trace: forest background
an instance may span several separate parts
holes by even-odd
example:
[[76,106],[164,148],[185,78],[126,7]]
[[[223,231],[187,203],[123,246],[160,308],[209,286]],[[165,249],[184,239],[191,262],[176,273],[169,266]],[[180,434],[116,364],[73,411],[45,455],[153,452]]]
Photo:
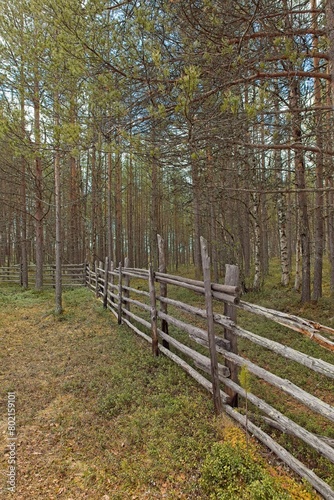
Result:
[[118,264],[127,255],[133,267],[147,267],[149,261],[157,268],[157,234],[163,235],[167,248],[169,270],[194,265],[197,275],[201,272],[200,235],[208,239],[214,280],[218,282],[228,262],[239,264],[244,288],[259,289],[273,256],[280,259],[282,284],[300,289],[302,302],[321,298],[324,256],[330,258],[331,286],[334,290],[334,183],[333,152],[334,1],[256,0],[159,0],[155,1],[1,0],[0,36],[0,265],[22,264],[24,286],[28,284],[28,263],[36,262],[36,289],[43,286],[43,262],[60,264],[109,259]]

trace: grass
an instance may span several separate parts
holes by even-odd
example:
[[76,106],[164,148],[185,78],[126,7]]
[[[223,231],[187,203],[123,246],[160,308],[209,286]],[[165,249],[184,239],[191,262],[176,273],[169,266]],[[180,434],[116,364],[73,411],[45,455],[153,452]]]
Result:
[[[86,288],[64,292],[64,315],[60,318],[53,315],[53,291],[38,293],[31,290],[23,291],[16,287],[0,288],[0,344],[1,368],[0,381],[1,393],[0,426],[1,452],[0,459],[2,496],[7,497],[5,472],[8,466],[7,393],[13,391],[16,395],[17,441],[17,480],[15,498],[24,500],[28,498],[67,499],[182,499],[233,498],[222,495],[222,484],[228,484],[235,498],[259,499],[258,491],[262,491],[266,498],[311,499],[317,496],[304,485],[295,482],[278,463],[275,468],[262,458],[263,452],[254,442],[247,451],[243,445],[245,435],[229,422],[215,417],[210,396],[166,357],[152,358],[150,347],[125,327],[117,325],[114,318]],[[225,463],[232,458],[236,466],[225,473],[218,466],[209,474],[210,462]],[[256,482],[248,480],[245,488],[244,471],[249,479],[255,470]]]
[[[324,297],[317,303],[301,304],[299,295],[292,286],[285,288],[280,283],[280,274],[278,262],[274,260],[271,264],[271,273],[266,278],[263,289],[259,292],[248,293],[243,296],[243,300],[304,317],[331,326],[334,318],[334,301],[330,295],[328,283],[324,280]],[[284,358],[243,339],[238,340],[239,353],[253,362],[279,376],[290,381],[329,404],[334,405],[334,381],[297,363]],[[256,395],[311,432],[329,438],[334,439],[333,427],[330,422],[278,389],[251,375],[251,391]],[[266,319],[238,310],[238,324],[259,335],[274,340],[306,354],[334,364],[334,353],[326,350],[308,337]],[[262,422],[258,409],[249,404],[249,410],[252,415],[252,419],[294,455],[314,471],[334,488],[334,465],[329,461],[322,458],[305,443],[288,435],[273,430]],[[200,307],[205,308],[203,298],[185,289],[169,286],[169,297]],[[170,327],[173,336],[185,344],[207,355],[207,350],[193,342],[187,334],[176,328]],[[193,324],[205,328],[205,321],[190,316],[175,308],[169,307],[169,313]],[[223,314],[223,304],[216,304],[215,311]],[[245,402],[240,397],[241,411],[246,411]],[[216,333],[222,333],[217,326]],[[223,358],[218,358],[223,364]],[[325,279],[328,274],[324,273]]]

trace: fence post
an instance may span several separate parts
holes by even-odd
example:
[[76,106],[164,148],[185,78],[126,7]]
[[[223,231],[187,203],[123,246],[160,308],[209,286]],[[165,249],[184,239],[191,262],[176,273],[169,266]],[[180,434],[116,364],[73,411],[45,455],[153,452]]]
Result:
[[[239,282],[239,267],[235,265],[226,264],[225,281],[223,282],[227,285],[238,286]],[[225,328],[224,331],[224,338],[230,342],[230,352],[236,354],[238,353],[237,340],[237,336],[229,329]],[[238,384],[238,366],[231,361],[225,360],[225,364],[230,370],[230,377],[232,381]],[[225,303],[224,308],[224,315],[230,318],[234,322],[236,322],[237,315],[237,311],[236,307],[231,304]],[[230,405],[233,407],[238,407],[238,395],[234,391],[227,387],[226,388],[226,392],[231,397],[231,401]]]
[[92,287],[92,283],[91,268],[90,264],[89,263],[87,264],[88,270],[88,283],[90,290]]
[[99,295],[99,291],[98,274],[98,262],[96,259],[95,264],[95,275],[96,279],[95,286],[95,295],[97,299]]
[[118,323],[119,325],[122,324],[122,264],[120,261],[119,266],[119,275],[118,294]]
[[[164,243],[164,239],[158,234],[157,236],[158,242],[159,264],[159,273],[166,273],[167,271],[166,259]],[[167,297],[167,283],[160,283],[160,295],[163,299]],[[168,322],[162,318],[161,323],[161,329],[164,333],[168,334]],[[160,301],[160,311],[167,315],[167,303]],[[162,342],[165,348],[169,349],[169,343],[164,338]]]
[[202,237],[200,238],[201,244],[201,250],[204,284],[207,319],[208,338],[210,355],[210,362],[212,383],[213,397],[215,412],[218,416],[222,411],[222,403],[220,393],[218,366],[217,354],[215,340],[214,327],[213,312],[212,297],[211,282],[210,259],[207,248],[207,241]]
[[[111,286],[111,290],[114,295],[115,291],[115,290],[113,286],[114,284],[114,275],[115,274],[111,274],[110,281]],[[114,263],[112,260],[110,263],[110,269],[111,273],[115,272],[114,271]],[[111,302],[115,302],[114,298],[115,297],[111,296]]]
[[108,279],[109,263],[109,259],[107,256],[105,259],[104,285],[103,302],[103,306],[106,310],[107,307],[108,299]]
[[155,357],[159,355],[158,343],[157,320],[156,298],[155,287],[154,273],[153,271],[152,264],[150,264],[149,269],[149,291],[150,295],[151,315],[151,324],[152,346],[152,352]]
[[[124,279],[124,283],[126,287],[129,287],[130,285],[130,277],[126,275],[125,275]],[[129,268],[129,258],[127,257],[125,257],[124,264],[124,268]],[[130,311],[130,303],[127,301],[126,300],[124,306],[127,311]],[[124,292],[124,296],[125,298],[129,298],[130,293],[128,292],[130,291],[125,289]]]

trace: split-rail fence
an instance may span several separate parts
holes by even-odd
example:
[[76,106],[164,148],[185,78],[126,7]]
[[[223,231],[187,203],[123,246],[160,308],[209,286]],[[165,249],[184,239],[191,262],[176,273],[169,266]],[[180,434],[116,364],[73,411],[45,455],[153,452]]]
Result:
[[[334,380],[334,364],[305,354],[283,344],[247,330],[237,324],[237,310],[242,310],[267,319],[308,336],[334,354],[334,330],[314,322],[240,300],[238,266],[226,265],[225,284],[211,283],[209,260],[206,240],[201,239],[203,281],[167,274],[163,240],[159,235],[159,270],[130,268],[127,259],[116,266],[106,258],[104,263],[98,262],[92,267],[87,264],[62,265],[62,281],[64,286],[87,286],[103,301],[103,305],[115,315],[119,324],[123,323],[151,344],[154,356],[162,353],[179,365],[201,385],[212,393],[215,410],[218,415],[223,411],[263,443],[294,471],[309,482],[327,500],[334,500],[334,492],[330,485],[317,475],[253,421],[252,414],[245,413],[238,405],[238,399],[242,398],[258,409],[263,422],[279,431],[293,436],[303,441],[332,463],[334,463],[334,440],[309,431],[240,384],[238,375],[240,367],[246,367],[249,373],[268,384],[281,394],[305,409],[306,414],[310,410],[330,423],[334,423],[334,407],[314,394],[256,364],[238,353],[238,338],[244,339],[255,344],[260,349],[265,349],[285,358],[286,362],[293,361],[309,370],[311,376],[314,371],[330,383]],[[0,283],[22,283],[22,270],[20,265],[0,268]],[[44,285],[55,286],[55,266],[47,264],[44,268]],[[29,277],[32,282],[35,270],[34,266],[29,266]],[[182,289],[187,290],[186,300],[182,302]],[[173,299],[167,293],[167,289],[173,292]],[[189,294],[193,293],[195,300],[191,300]]]
[[[334,492],[330,485],[317,475],[276,441],[258,425],[253,422],[250,415],[238,409],[238,398],[245,398],[263,414],[263,421],[278,430],[300,439],[334,464],[334,440],[310,432],[259,397],[242,387],[238,377],[239,368],[245,366],[249,372],[302,405],[307,413],[308,409],[333,423],[334,419],[334,407],[286,379],[274,374],[238,354],[237,338],[243,338],[296,363],[334,380],[334,364],[310,356],[277,342],[248,331],[237,325],[237,308],[269,319],[296,331],[306,334],[330,350],[334,350],[334,343],[321,332],[334,334],[328,327],[307,320],[241,301],[239,295],[237,266],[226,265],[225,284],[212,283],[210,279],[210,263],[205,239],[201,239],[202,260],[204,279],[200,281],[172,275],[166,273],[162,240],[159,236],[159,271],[155,272],[151,266],[147,269],[130,268],[127,259],[116,267],[107,258],[104,263],[96,262],[94,268],[86,266],[86,284],[116,317],[119,324],[123,323],[151,344],[153,355],[163,353],[179,365],[200,384],[212,393],[216,413],[225,412],[264,444],[295,472],[305,479],[326,499],[334,500]],[[173,288],[173,297],[182,295],[181,288],[196,293],[196,304],[203,295],[205,305],[201,308],[167,296],[167,288]]]
[[[67,287],[84,286],[86,278],[86,266],[85,262],[80,264],[62,264],[62,286]],[[23,269],[21,264],[9,266],[0,266],[0,283],[6,284],[10,283],[23,284]],[[56,275],[56,266],[52,264],[45,264],[43,267],[43,287],[55,287]],[[36,266],[32,264],[28,266],[28,280],[31,284],[35,282]]]

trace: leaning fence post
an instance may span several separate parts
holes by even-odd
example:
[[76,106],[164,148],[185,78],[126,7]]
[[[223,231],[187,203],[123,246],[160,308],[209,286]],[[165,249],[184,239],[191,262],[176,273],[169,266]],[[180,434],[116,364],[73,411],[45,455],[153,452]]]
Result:
[[154,274],[152,264],[150,264],[149,269],[149,291],[150,295],[151,315],[151,324],[152,346],[152,352],[154,356],[159,356],[158,342],[157,319],[156,299],[155,286]]
[[122,264],[120,261],[119,266],[119,270],[118,277],[119,275],[118,294],[118,323],[119,325],[122,324]]
[[[224,283],[227,285],[238,286],[239,282],[239,270],[238,266],[234,265],[227,264],[226,266],[225,279]],[[236,354],[238,353],[237,340],[237,335],[230,330],[226,328],[224,330],[224,338],[230,342],[230,352]],[[230,379],[234,382],[238,384],[238,366],[231,361],[225,360],[225,364],[230,370]],[[237,311],[236,307],[231,304],[225,303],[224,308],[224,315],[230,318],[234,322],[236,322],[237,315]],[[226,386],[226,392],[231,398],[230,406],[234,407],[238,406],[238,394]]]
[[[158,242],[159,264],[159,273],[167,273],[166,259],[164,243],[164,239],[158,234],[157,236]],[[167,284],[160,282],[160,297],[165,298],[167,297]],[[161,323],[161,329],[164,333],[168,334],[168,322],[162,318]],[[160,301],[160,311],[167,315],[167,303]],[[169,349],[169,343],[164,338],[162,342],[165,348]]]
[[107,307],[108,299],[108,279],[109,263],[109,259],[107,256],[105,259],[104,285],[103,302],[103,306],[106,310]]
[[212,380],[213,400],[214,402],[215,412],[218,416],[222,411],[222,403],[220,393],[218,366],[217,354],[215,340],[214,327],[213,312],[212,297],[211,282],[210,259],[207,248],[207,241],[202,237],[200,238],[201,244],[201,250],[204,284],[205,297],[207,317],[208,341],[209,345],[211,374]]

